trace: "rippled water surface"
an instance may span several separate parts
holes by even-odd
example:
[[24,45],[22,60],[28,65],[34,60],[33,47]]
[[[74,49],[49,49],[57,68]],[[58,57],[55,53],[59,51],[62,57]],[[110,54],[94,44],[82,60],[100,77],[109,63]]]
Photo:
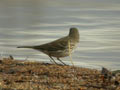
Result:
[[[102,66],[106,67],[113,70],[116,69],[120,69],[120,0],[22,0],[18,1],[14,0],[1,0],[0,3],[0,51],[1,57],[5,57],[11,55],[12,55],[17,59],[21,59],[38,60],[45,61],[49,62],[49,57],[46,55],[40,52],[34,50],[28,49],[20,49],[16,48],[17,46],[26,45],[38,45],[46,43],[67,35],[70,27],[76,27],[79,29],[80,37],[80,42],[77,49],[75,51],[72,55],[73,60],[75,65],[86,67],[98,68]],[[66,57],[61,59],[66,63],[70,63],[69,57]]]

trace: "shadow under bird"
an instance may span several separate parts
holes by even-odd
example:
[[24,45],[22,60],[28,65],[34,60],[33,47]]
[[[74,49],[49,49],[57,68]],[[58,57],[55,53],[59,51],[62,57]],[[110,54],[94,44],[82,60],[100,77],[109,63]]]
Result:
[[76,47],[79,42],[79,33],[77,28],[70,28],[69,34],[66,36],[51,42],[45,44],[34,46],[20,46],[16,48],[29,48],[37,50],[42,52],[46,54],[51,58],[51,62],[55,62],[53,63],[57,64],[53,58],[54,57],[56,57],[58,61],[59,60],[62,64],[67,65],[61,60],[60,59],[61,57],[65,57],[70,55]]

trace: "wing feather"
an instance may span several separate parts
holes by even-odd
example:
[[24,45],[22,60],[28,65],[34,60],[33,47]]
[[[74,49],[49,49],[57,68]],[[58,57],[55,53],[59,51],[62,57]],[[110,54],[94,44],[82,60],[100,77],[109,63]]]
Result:
[[68,46],[68,37],[64,37],[64,38],[59,39],[55,41],[45,44],[37,46],[34,46],[34,49],[45,50],[50,51],[54,51],[63,50],[67,48]]

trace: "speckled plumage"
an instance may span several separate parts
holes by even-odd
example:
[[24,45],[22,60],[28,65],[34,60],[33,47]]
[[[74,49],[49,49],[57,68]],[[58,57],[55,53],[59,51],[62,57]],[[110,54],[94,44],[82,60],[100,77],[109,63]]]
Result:
[[79,33],[77,29],[78,28],[70,28],[69,34],[68,35],[64,37],[48,43],[36,46],[21,46],[17,48],[31,48],[42,52],[48,55],[54,62],[55,63],[56,63],[52,57],[56,57],[58,60],[64,64],[66,64],[62,62],[59,58],[67,56],[69,56],[69,47],[68,42],[70,45],[70,51],[72,52],[79,42]]

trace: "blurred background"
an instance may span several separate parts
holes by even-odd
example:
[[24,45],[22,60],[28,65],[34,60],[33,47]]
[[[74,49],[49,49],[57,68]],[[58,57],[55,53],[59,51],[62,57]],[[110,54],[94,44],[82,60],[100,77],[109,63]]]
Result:
[[[40,52],[30,49],[20,49],[16,48],[17,46],[28,45],[38,45],[46,43],[67,35],[70,27],[75,27],[79,29],[80,37],[80,42],[77,49],[76,50],[72,55],[73,60],[75,65],[82,67],[96,68],[98,69],[102,67],[103,66],[112,70],[119,69],[120,69],[120,0],[0,0],[0,58],[9,57],[7,56],[12,55],[15,59],[22,60],[37,60],[41,61],[48,62],[50,58],[46,55]],[[70,60],[69,57],[62,58],[62,60],[66,63],[70,64]]]

